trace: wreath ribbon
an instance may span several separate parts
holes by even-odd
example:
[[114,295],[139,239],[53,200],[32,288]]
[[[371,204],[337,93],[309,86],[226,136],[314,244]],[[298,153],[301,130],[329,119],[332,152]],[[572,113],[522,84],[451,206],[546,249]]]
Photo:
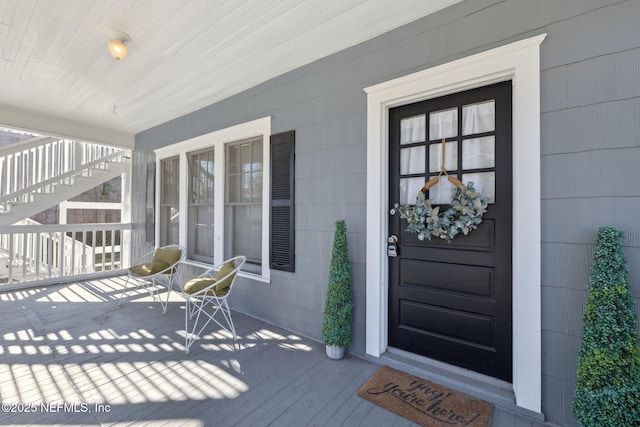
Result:
[[460,189],[464,188],[464,184],[456,178],[449,175],[446,170],[445,165],[445,151],[446,145],[445,138],[443,138],[441,144],[442,148],[441,153],[441,160],[440,171],[438,175],[432,178],[426,182],[420,191],[425,192],[434,185],[439,182],[440,178],[443,174],[447,177],[448,181],[453,184]]

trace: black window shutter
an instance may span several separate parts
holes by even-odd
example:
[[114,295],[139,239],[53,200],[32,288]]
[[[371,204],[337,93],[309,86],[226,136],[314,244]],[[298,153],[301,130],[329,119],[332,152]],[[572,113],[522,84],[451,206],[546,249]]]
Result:
[[271,167],[271,220],[270,239],[271,243],[270,252],[270,268],[294,273],[295,269],[294,257],[295,253],[294,202],[294,184],[295,132],[294,130],[272,135],[270,139]]

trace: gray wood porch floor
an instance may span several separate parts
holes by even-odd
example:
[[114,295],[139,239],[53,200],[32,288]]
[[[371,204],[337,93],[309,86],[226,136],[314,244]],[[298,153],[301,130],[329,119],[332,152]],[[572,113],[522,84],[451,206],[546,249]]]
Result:
[[378,367],[351,355],[339,362],[328,360],[321,344],[241,314],[234,312],[234,320],[239,337],[235,349],[230,334],[213,327],[185,353],[182,331],[184,320],[184,306],[178,294],[172,295],[166,315],[148,296],[130,298],[117,307],[116,300],[124,282],[122,278],[111,278],[0,294],[0,400],[3,404],[0,425],[28,425],[243,426],[276,425],[283,426],[322,425],[409,426],[416,425],[357,396],[356,391]]
[[[357,396],[356,391],[379,366],[350,355],[341,361],[331,361],[325,356],[322,344],[234,311],[234,320],[239,338],[234,349],[231,335],[212,326],[192,347],[190,353],[184,353],[184,306],[179,295],[173,293],[166,313],[144,293],[131,296],[118,307],[116,303],[125,279],[117,277],[28,290],[0,292],[0,401],[2,405],[0,425],[175,426],[411,426],[417,425]],[[492,426],[534,426],[509,413],[494,409]]]

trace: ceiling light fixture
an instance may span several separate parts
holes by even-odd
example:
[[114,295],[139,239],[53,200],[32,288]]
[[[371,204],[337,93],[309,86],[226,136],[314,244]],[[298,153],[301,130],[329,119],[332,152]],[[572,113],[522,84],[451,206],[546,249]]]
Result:
[[108,50],[112,57],[117,60],[123,60],[127,55],[128,49],[125,43],[129,42],[131,39],[127,34],[123,32],[119,32],[116,36],[111,39],[108,44]]

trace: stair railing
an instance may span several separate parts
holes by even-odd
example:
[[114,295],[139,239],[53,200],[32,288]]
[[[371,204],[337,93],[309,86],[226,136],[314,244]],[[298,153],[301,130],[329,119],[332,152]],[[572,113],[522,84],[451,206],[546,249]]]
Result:
[[36,194],[52,192],[54,184],[72,184],[74,176],[82,175],[86,176],[91,174],[91,169],[108,168],[108,162],[123,162],[125,151],[116,147],[84,142],[44,137],[25,142],[0,148],[0,212],[10,211],[12,204],[33,202]]

